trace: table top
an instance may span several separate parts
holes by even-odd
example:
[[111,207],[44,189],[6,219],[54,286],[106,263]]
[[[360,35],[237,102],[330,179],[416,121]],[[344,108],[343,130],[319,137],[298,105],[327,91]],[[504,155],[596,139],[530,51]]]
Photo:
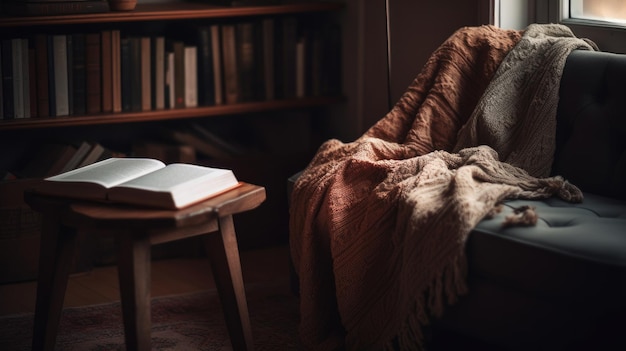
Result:
[[24,196],[25,201],[31,208],[45,215],[50,214],[56,216],[67,224],[93,227],[110,228],[123,226],[128,227],[156,228],[164,226],[173,227],[178,227],[205,223],[210,220],[216,219],[220,216],[225,216],[247,211],[255,208],[265,201],[266,195],[264,187],[243,182],[241,186],[201,202],[179,210],[167,210],[110,203],[104,203],[43,195],[32,191],[25,191]]

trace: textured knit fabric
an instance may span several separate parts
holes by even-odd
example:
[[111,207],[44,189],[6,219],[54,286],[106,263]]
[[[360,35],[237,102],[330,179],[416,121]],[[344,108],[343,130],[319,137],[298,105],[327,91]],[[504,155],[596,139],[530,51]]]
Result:
[[556,115],[560,82],[565,62],[571,51],[577,49],[598,50],[593,42],[576,38],[569,28],[561,25],[544,25],[532,24],[526,30],[522,39],[504,60],[501,64],[469,120],[462,129],[459,134],[455,150],[482,144],[489,145],[497,150],[501,160],[525,169],[532,175],[544,177],[550,174],[555,149]]
[[301,317],[300,334],[305,347],[317,350],[368,350],[395,349],[422,349],[422,328],[431,316],[440,314],[447,303],[453,303],[459,295],[466,292],[464,244],[472,227],[505,198],[545,198],[555,194],[569,201],[581,201],[580,190],[558,177],[538,179],[521,169],[499,161],[497,152],[489,146],[468,147],[452,154],[459,131],[466,123],[502,61],[521,39],[524,31],[504,30],[491,26],[460,28],[435,51],[423,69],[393,109],[357,140],[347,143],[332,139],[325,142],[294,185],[290,211],[290,245],[295,268],[300,279]]

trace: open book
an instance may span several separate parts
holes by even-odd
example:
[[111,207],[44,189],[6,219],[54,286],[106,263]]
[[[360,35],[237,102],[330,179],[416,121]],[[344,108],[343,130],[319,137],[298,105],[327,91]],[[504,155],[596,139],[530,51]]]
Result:
[[39,193],[58,196],[123,203],[169,209],[180,209],[209,198],[233,188],[240,184],[231,170],[187,164],[177,163],[167,165],[158,160],[146,158],[111,158],[51,177],[46,178],[36,189]]

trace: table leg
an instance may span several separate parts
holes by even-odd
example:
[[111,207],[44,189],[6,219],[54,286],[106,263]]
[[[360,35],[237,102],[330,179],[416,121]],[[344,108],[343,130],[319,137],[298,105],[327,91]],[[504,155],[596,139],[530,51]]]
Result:
[[151,258],[150,243],[148,237],[134,236],[128,233],[119,235],[116,239],[118,258],[118,271],[124,326],[126,349],[130,351],[147,351],[151,349],[151,328],[150,293],[151,277],[150,262]]
[[219,232],[207,235],[205,240],[207,250],[220,298],[232,345],[234,350],[253,350],[252,334],[246,299],[236,236],[232,216],[219,217]]
[[63,225],[53,216],[48,215],[43,217],[40,246],[36,304],[34,320],[32,350],[53,350],[56,342],[57,331],[62,313],[65,294],[75,249],[76,239],[76,231]]

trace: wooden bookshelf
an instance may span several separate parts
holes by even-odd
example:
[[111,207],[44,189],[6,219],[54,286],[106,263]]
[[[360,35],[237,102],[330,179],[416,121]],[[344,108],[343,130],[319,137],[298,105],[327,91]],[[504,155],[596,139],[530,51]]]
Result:
[[331,11],[340,10],[344,4],[335,2],[321,2],[299,3],[280,5],[252,6],[231,7],[227,6],[219,6],[200,3],[174,2],[176,3],[148,4],[138,4],[135,10],[127,12],[113,11],[104,13],[50,16],[22,17],[0,17],[0,27],[15,27],[57,25],[103,23],[154,21],[167,20],[223,18],[292,14]]
[[322,106],[341,102],[345,99],[339,97],[308,97],[308,98],[253,102],[248,102],[226,105],[197,107],[191,108],[155,110],[144,112],[130,112],[77,116],[69,116],[46,118],[37,118],[19,119],[0,121],[0,130],[10,130],[42,128],[95,125],[127,123],[195,118],[241,114],[277,110],[281,110]]

